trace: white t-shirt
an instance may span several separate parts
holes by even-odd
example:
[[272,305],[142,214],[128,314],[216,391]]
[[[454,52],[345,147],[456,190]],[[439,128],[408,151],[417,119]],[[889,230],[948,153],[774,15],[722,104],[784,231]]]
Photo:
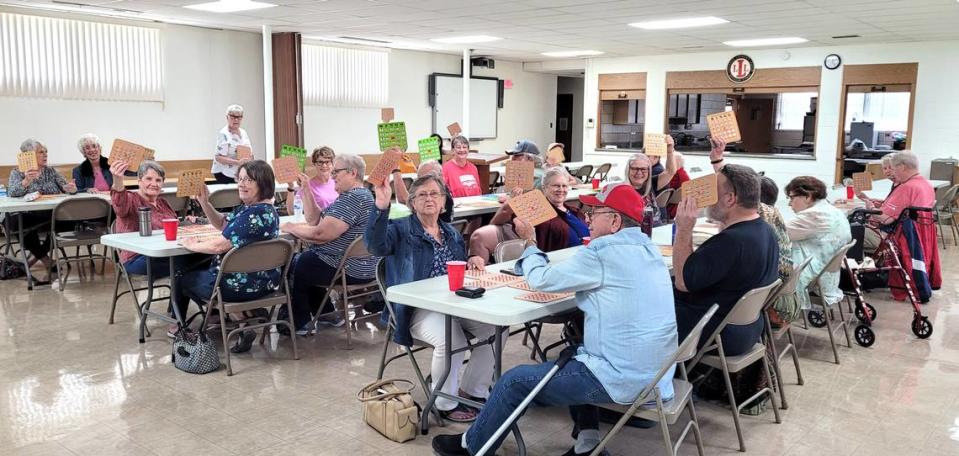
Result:
[[[234,134],[229,131],[229,127],[225,126],[217,133],[216,148],[216,155],[220,155],[235,159],[237,158],[236,149],[238,145],[242,145],[251,146],[250,140],[245,130],[239,127],[239,135]],[[232,178],[236,177],[238,166],[225,165],[214,160],[211,169],[211,173],[221,173]]]

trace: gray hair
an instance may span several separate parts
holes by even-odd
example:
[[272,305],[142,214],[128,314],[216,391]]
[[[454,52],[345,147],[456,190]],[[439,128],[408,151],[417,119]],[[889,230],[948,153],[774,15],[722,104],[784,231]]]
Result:
[[894,153],[883,155],[880,162],[882,166],[892,166],[892,161]]
[[42,148],[44,148],[43,144],[36,140],[32,138],[28,138],[21,143],[20,148],[20,152],[36,151]]
[[629,177],[631,164],[637,160],[645,160],[651,165],[648,173],[646,182],[643,184],[642,188],[638,189],[639,191],[644,197],[649,195],[652,190],[652,162],[650,158],[643,153],[636,153],[629,157],[627,161],[625,173],[625,178],[627,183],[630,183]]
[[914,153],[907,151],[900,151],[890,155],[893,155],[889,162],[894,166],[901,165],[908,169],[918,169],[919,165],[918,158]]
[[[428,160],[421,163],[420,164],[417,169],[417,175],[427,175],[421,173],[427,173],[442,178],[442,165],[436,160]],[[427,172],[427,168],[429,171]]]
[[752,168],[741,165],[729,164],[720,169],[720,173],[725,176],[733,193],[736,195],[736,204],[740,207],[746,209],[758,209],[760,201],[760,176]]
[[77,146],[78,150],[82,153],[85,146],[89,144],[95,144],[99,146],[100,142],[98,136],[92,133],[88,133],[81,136],[77,142]]
[[640,222],[622,213],[617,211],[620,217],[621,221],[621,229],[638,227],[642,226]]
[[335,157],[334,159],[334,163],[338,161],[344,164],[347,169],[356,171],[358,180],[362,181],[365,176],[365,169],[366,165],[363,159],[356,155],[352,154],[343,154]]
[[560,177],[564,183],[568,183],[570,176],[564,168],[560,166],[554,166],[547,169],[544,174],[542,180],[542,185],[545,187],[551,180],[555,178]]
[[165,169],[158,163],[154,161],[150,160],[145,160],[141,162],[141,163],[137,171],[137,175],[138,179],[141,179],[151,170],[155,171],[161,178],[161,179],[165,179]]
[[226,108],[226,115],[236,114],[237,115],[243,115],[244,111],[243,107],[240,105],[236,104],[232,104]]
[[[415,213],[412,202],[417,193],[418,189],[430,183],[436,184],[444,198],[444,200],[449,197],[445,184],[441,178],[433,174],[427,174],[414,180],[409,189],[408,205],[412,213]],[[445,203],[441,209],[441,213],[445,211]]]

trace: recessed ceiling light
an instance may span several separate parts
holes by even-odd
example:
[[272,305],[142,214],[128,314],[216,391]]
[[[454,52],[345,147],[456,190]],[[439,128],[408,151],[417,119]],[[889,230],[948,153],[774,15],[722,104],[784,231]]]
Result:
[[798,37],[784,37],[780,38],[772,38],[752,39],[728,41],[723,42],[723,44],[733,47],[744,47],[767,46],[806,43],[808,40]]
[[447,44],[467,44],[491,42],[500,40],[502,38],[485,35],[474,35],[470,36],[466,36],[442,38],[436,38],[430,40],[432,41]]
[[730,22],[726,20],[718,17],[707,16],[709,17],[703,17],[683,18],[629,23],[630,26],[647,30],[658,30],[699,27],[722,24]]
[[566,51],[544,52],[540,54],[550,57],[571,57],[588,56],[592,56],[604,54],[604,51],[586,50],[569,50],[571,51]]
[[187,5],[183,8],[220,13],[228,13],[268,8],[278,6],[274,4],[249,0],[217,0],[219,1]]

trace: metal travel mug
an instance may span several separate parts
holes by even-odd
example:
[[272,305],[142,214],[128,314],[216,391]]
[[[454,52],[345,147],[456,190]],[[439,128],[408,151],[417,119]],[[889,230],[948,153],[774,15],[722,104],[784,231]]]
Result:
[[151,208],[147,206],[148,207],[139,207],[138,210],[139,232],[140,236],[151,236],[152,234],[151,220],[152,216],[152,212]]

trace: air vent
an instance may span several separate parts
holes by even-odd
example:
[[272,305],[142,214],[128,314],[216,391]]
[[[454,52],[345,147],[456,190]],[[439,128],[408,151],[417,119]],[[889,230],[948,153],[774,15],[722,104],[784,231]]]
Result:
[[705,47],[701,45],[693,45],[691,46],[684,46],[680,48],[682,49],[699,49]]
[[116,8],[107,6],[88,4],[83,3],[57,0],[52,0],[51,3],[75,7],[80,8],[86,8],[98,10],[110,11],[124,13],[139,14],[143,14],[143,11],[132,10],[128,9],[120,8]]
[[391,44],[391,42],[382,40],[378,40],[365,38],[346,36],[339,36],[338,38],[340,39],[365,42],[380,44]]
[[856,34],[852,34],[850,35],[846,35],[834,36],[831,38],[836,39],[842,39],[857,38],[861,37],[860,35]]

